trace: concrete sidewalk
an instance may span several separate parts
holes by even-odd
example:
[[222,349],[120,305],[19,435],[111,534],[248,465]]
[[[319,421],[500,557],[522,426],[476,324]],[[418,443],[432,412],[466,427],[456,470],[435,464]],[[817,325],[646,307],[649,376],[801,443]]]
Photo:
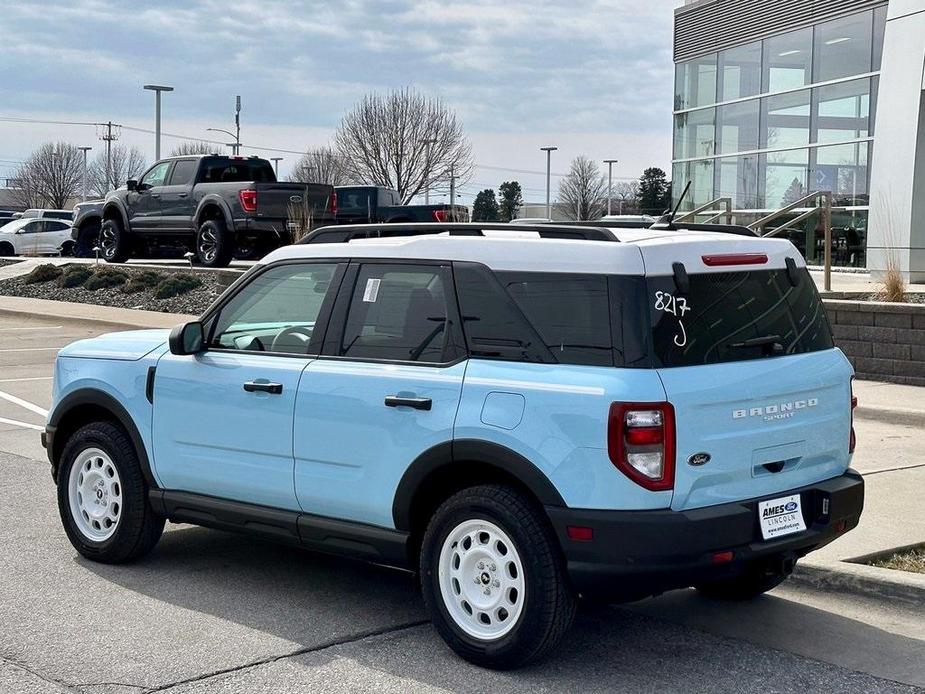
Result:
[[20,314],[24,316],[88,321],[128,328],[171,328],[180,323],[198,319],[198,316],[165,313],[70,302],[64,302],[22,297],[0,296],[0,313],[11,314]]

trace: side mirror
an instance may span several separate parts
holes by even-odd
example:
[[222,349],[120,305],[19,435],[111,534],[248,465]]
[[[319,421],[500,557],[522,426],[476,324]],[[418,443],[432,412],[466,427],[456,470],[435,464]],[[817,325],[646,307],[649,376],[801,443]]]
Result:
[[191,322],[179,325],[172,329],[168,341],[170,352],[176,355],[188,355],[195,354],[203,350],[204,338],[203,324],[198,321]]
[[126,182],[126,187],[128,191],[136,191],[138,187],[138,180],[131,179]]

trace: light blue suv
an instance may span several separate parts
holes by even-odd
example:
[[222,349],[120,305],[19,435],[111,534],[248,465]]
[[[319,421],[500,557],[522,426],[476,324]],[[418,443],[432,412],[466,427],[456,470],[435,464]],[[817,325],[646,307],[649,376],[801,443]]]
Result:
[[305,243],[277,250],[244,275],[199,320],[174,329],[122,332],[79,341],[61,350],[56,363],[53,404],[43,437],[52,465],[64,530],[79,553],[100,562],[127,562],[153,549],[167,520],[242,531],[417,572],[427,608],[439,633],[460,656],[488,667],[515,667],[549,653],[570,626],[579,596],[627,601],[691,585],[712,596],[742,600],[773,588],[789,575],[796,560],[857,525],[863,503],[863,480],[849,466],[854,444],[850,364],[834,344],[821,302],[799,254],[787,241],[681,230],[443,224],[321,229]]

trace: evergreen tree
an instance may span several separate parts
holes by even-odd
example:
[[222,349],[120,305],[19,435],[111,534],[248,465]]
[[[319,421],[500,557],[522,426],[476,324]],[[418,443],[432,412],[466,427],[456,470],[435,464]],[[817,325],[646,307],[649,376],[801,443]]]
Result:
[[473,204],[472,217],[472,221],[485,221],[490,222],[499,220],[499,206],[493,189],[485,189],[478,193]]
[[501,221],[508,222],[516,218],[518,212],[523,203],[521,185],[516,181],[503,182],[499,187],[500,199],[500,217]]
[[656,216],[662,214],[666,209],[671,207],[671,189],[665,173],[661,168],[651,167],[646,169],[640,178],[638,192],[638,204],[640,213]]

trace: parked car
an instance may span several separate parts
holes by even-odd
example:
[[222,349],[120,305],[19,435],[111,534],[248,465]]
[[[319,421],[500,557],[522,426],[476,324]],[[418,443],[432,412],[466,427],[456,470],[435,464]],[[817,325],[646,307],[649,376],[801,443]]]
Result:
[[[333,226],[349,243],[323,243],[325,228],[268,256],[233,284],[202,317],[172,330],[115,333],[73,343],[57,354],[51,410],[43,433],[65,532],[79,554],[97,562],[118,563],[140,558],[156,544],[167,520],[242,531],[417,572],[427,610],[439,634],[460,656],[487,667],[510,668],[540,658],[561,641],[573,619],[578,596],[626,601],[689,585],[726,599],[750,599],[784,582],[797,560],[857,526],[863,503],[863,479],[849,467],[855,444],[850,364],[834,342],[815,286],[795,248],[785,240],[674,230],[468,224]],[[365,238],[387,227],[412,234],[406,238]]]
[[71,210],[57,209],[46,209],[32,208],[24,211],[20,218],[47,219],[56,219],[69,221],[73,221],[73,213]]
[[15,221],[19,218],[11,215],[0,215],[0,228],[13,221]]
[[206,155],[168,158],[155,163],[136,181],[128,180],[126,188],[107,194],[103,206],[99,240],[102,256],[109,262],[123,262],[135,254],[169,246],[193,250],[202,264],[214,267],[227,265],[236,251],[257,255],[293,240],[293,229],[303,224],[305,230],[333,222],[336,203],[333,186],[311,183],[277,183],[271,162],[255,157]]
[[71,238],[71,225],[68,221],[51,218],[30,218],[24,217],[6,224],[0,230],[0,256],[25,255],[71,255],[73,251],[73,242]]
[[435,204],[431,205],[403,205],[397,191],[388,188],[375,186],[337,186],[337,224],[372,223],[441,222],[469,222],[469,210],[463,205]]

